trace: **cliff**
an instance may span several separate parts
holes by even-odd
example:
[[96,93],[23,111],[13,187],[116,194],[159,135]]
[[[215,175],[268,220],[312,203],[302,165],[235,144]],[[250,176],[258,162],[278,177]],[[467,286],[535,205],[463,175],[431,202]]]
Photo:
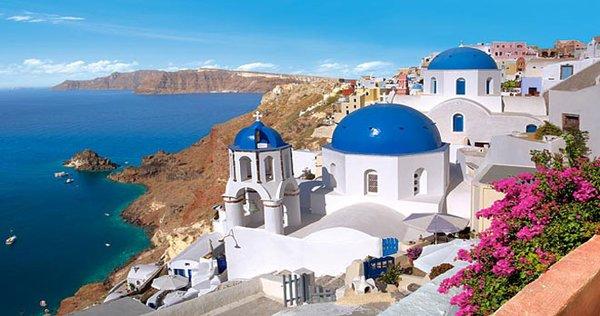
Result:
[[130,90],[142,94],[171,94],[217,92],[259,92],[263,93],[269,91],[280,84],[311,82],[321,79],[317,77],[294,75],[275,74],[254,72],[233,71],[218,69],[199,69],[197,70],[184,70],[173,72],[154,70],[142,70],[126,73],[114,73],[105,77],[101,77],[90,80],[67,80],[53,87],[56,90]]
[[[117,270],[103,283],[96,283],[84,286],[72,297],[63,300],[58,314],[65,314],[101,301],[109,288],[117,282],[125,278],[130,265],[134,263],[148,263],[161,259],[168,260],[192,242],[194,238],[209,230],[214,213],[212,206],[222,202],[221,198],[228,176],[228,159],[227,146],[232,142],[237,131],[251,123],[253,119],[249,113],[222,124],[214,126],[208,135],[190,147],[178,153],[168,153],[161,151],[153,155],[145,157],[140,167],[127,167],[122,172],[110,175],[112,180],[130,183],[141,183],[148,188],[147,192],[133,203],[124,211],[123,216],[129,221],[148,228],[152,237],[153,247],[131,260],[129,264]],[[331,80],[318,80],[307,83],[282,85],[265,94],[258,108],[263,114],[263,121],[281,132],[284,139],[296,148],[317,149],[326,142],[326,138],[312,137],[314,130],[322,125],[326,116],[332,114],[334,97],[324,98],[324,94],[330,93],[336,83]]]

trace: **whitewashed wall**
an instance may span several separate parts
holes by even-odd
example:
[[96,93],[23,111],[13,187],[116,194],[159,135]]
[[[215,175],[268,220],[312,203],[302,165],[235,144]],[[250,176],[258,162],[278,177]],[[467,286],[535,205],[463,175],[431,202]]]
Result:
[[229,279],[248,279],[258,275],[274,271],[287,270],[292,271],[301,268],[306,268],[315,272],[316,276],[327,275],[338,275],[344,273],[347,266],[355,259],[362,259],[368,255],[377,257],[381,256],[382,251],[380,239],[355,230],[344,228],[336,228],[320,231],[303,239],[269,233],[261,229],[252,229],[241,227],[234,227],[234,234],[240,247],[236,249],[231,237],[225,239]]
[[594,157],[600,156],[600,84],[577,91],[563,91],[549,90],[549,121],[562,128],[562,113],[573,114],[578,114],[580,121],[580,129],[589,132],[589,140],[588,144]]

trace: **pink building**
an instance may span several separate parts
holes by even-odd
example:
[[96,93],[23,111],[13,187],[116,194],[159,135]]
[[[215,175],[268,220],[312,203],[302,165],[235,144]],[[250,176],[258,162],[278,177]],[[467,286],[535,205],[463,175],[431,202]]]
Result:
[[516,59],[520,57],[524,57],[525,59],[528,55],[532,57],[536,54],[531,50],[530,50],[525,42],[493,42],[491,46],[491,55],[495,60],[499,60]]
[[406,73],[402,72],[396,76],[397,82],[396,94],[399,95],[409,95],[410,93],[408,82],[408,77]]

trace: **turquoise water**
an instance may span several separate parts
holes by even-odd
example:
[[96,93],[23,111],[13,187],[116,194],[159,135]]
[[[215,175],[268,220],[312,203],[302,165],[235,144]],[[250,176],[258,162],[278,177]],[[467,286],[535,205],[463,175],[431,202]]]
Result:
[[[154,96],[142,96],[127,92],[57,92],[42,89],[0,90],[0,236],[3,240],[13,233],[19,237],[10,248],[0,243],[0,268],[2,279],[0,290],[0,315],[39,314],[38,300],[48,300],[51,309],[56,309],[61,299],[71,295],[84,283],[103,280],[111,271],[128,260],[133,255],[149,246],[149,240],[142,229],[126,223],[119,217],[120,211],[145,191],[142,186],[115,183],[106,179],[106,173],[75,172],[60,165],[76,151],[89,147],[120,164],[139,164],[141,157],[163,149],[170,152],[182,150],[209,132],[211,126],[252,110],[260,101],[260,94],[209,94]],[[54,179],[53,172],[68,171],[76,181],[66,185],[63,179]]]

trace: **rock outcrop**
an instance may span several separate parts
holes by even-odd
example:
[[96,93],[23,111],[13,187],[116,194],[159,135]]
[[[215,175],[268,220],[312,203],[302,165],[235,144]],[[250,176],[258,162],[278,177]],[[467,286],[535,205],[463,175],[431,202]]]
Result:
[[116,72],[106,77],[101,77],[90,80],[68,80],[52,88],[56,90],[131,90],[141,94],[167,94],[190,93],[223,92],[258,92],[263,93],[271,90],[276,86],[281,84],[311,82],[321,80],[318,77],[295,75],[234,71],[218,69],[200,69],[196,70],[184,70],[172,72],[156,70],[142,70],[126,73],[120,73]]
[[78,153],[77,153],[63,164],[66,167],[71,167],[79,171],[108,171],[116,169],[118,165],[107,158],[99,156],[97,153],[89,149],[86,149]]
[[[227,149],[238,131],[253,121],[251,112],[222,124],[214,126],[208,135],[181,152],[170,154],[162,151],[150,156],[145,157],[139,167],[127,167],[119,173],[111,174],[110,178],[116,181],[143,184],[148,188],[147,192],[131,204],[122,214],[127,220],[147,228],[152,237],[153,247],[133,259],[131,263],[119,269],[106,280],[104,288],[108,287],[125,278],[130,264],[149,263],[161,258],[166,260],[192,242],[194,238],[209,230],[214,216],[213,205],[222,203],[221,197],[228,177],[228,154]],[[332,113],[334,96],[326,97],[336,84],[333,80],[320,80],[314,82],[298,84],[287,84],[279,86],[264,95],[258,108],[264,115],[262,120],[279,131],[285,140],[296,148],[317,149],[327,141],[327,137],[312,137],[314,130],[324,124],[324,118]],[[89,299],[95,295],[97,302],[101,302],[107,291],[88,285],[74,295],[61,303],[59,314],[65,314],[90,304]]]

